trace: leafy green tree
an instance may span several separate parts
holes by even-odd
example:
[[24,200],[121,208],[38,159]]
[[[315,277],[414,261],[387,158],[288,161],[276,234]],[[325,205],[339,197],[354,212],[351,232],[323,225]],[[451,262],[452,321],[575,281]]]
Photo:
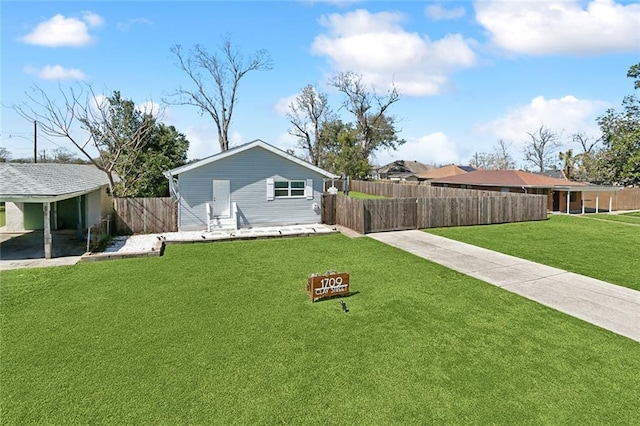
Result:
[[327,121],[322,128],[321,133],[321,138],[323,145],[326,149],[323,161],[323,167],[337,174],[350,177],[356,179],[364,179],[370,171],[370,165],[367,156],[363,154],[361,142],[358,139],[358,133],[354,126],[350,123],[344,123],[340,120],[336,120]]
[[136,168],[138,172],[129,186],[127,196],[138,197],[163,197],[169,195],[168,181],[163,174],[164,171],[186,164],[189,143],[185,136],[177,131],[174,126],[168,126],[162,123],[157,123],[149,136],[149,140],[145,145],[140,156],[137,156],[137,163]]
[[[634,95],[628,95],[623,99],[621,112],[609,108],[602,116],[598,117],[597,122],[600,127],[602,134],[603,152],[598,162],[603,176],[604,183],[624,185],[635,185],[640,184],[640,99]],[[635,78],[634,86],[636,89],[640,88],[640,63],[630,67],[627,77]]]
[[[132,100],[123,98],[119,91],[114,91],[111,96],[107,97],[97,109],[97,114],[92,114],[78,118],[81,124],[89,131],[99,154],[98,161],[109,173],[114,195],[121,197],[130,196],[138,176],[141,172],[139,168],[139,158],[142,156],[156,122],[155,116],[139,109]],[[115,174],[119,179],[115,180]]]
[[567,179],[572,180],[574,176],[574,168],[576,162],[576,158],[573,153],[573,149],[569,149],[563,152],[559,152],[558,156],[563,165],[563,170]]
[[[157,121],[151,109],[137,107],[132,100],[124,99],[118,91],[114,91],[110,97],[97,96],[90,84],[80,84],[66,89],[59,85],[59,99],[54,99],[39,86],[34,86],[31,93],[26,94],[28,101],[12,107],[16,112],[30,121],[38,121],[40,131],[48,136],[62,139],[69,143],[90,162],[107,175],[111,194],[121,197],[123,188],[130,179],[129,174],[136,174],[135,159],[148,139],[148,135]],[[124,183],[116,185],[118,178]]]
[[[167,126],[159,122],[149,102],[139,106],[132,100],[124,98],[119,91],[115,91],[109,96],[96,96],[90,85],[79,85],[64,89],[60,87],[60,101],[55,101],[43,90],[36,86],[28,97],[31,103],[13,107],[20,114],[31,121],[37,120],[41,131],[46,135],[67,140],[89,162],[106,173],[110,183],[110,193],[117,197],[132,196],[159,196],[168,194],[167,183],[162,171],[184,164],[189,141],[172,126]],[[59,148],[47,157],[47,161],[82,162],[65,148]]]

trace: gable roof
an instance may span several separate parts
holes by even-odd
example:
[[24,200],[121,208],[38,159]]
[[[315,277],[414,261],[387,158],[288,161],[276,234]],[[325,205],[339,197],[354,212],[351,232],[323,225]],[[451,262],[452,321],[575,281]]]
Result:
[[477,170],[469,173],[435,179],[430,182],[435,183],[444,183],[486,186],[519,187],[552,188],[555,187],[584,187],[589,185],[583,182],[574,182],[517,170]]
[[451,176],[468,173],[476,170],[475,168],[468,166],[460,166],[452,164],[445,166],[439,168],[430,170],[426,172],[421,173],[417,175],[418,178],[427,179],[433,179]]
[[107,174],[92,165],[48,163],[0,163],[0,200],[41,202],[62,200],[91,192],[109,184]]
[[273,146],[259,139],[253,141],[230,149],[208,157],[165,172],[164,175],[168,178],[215,162],[239,153],[256,147],[260,147],[266,150],[309,169],[315,172],[330,178],[339,178],[339,176],[311,164]]

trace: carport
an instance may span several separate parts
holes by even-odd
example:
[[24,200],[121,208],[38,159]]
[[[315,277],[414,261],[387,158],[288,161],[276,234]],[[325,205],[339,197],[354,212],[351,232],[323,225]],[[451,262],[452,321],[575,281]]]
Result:
[[111,198],[108,194],[109,183],[106,174],[92,165],[44,163],[38,164],[1,163],[0,168],[0,202],[5,202],[6,224],[2,229],[3,232],[23,232],[31,230],[43,230],[44,257],[49,260],[52,256],[52,230],[63,229],[75,229],[77,237],[81,238],[86,229],[99,221],[101,217],[110,214],[112,210]]
[[[599,202],[599,197],[600,193],[608,193],[617,191],[621,189],[621,187],[594,185],[589,184],[582,186],[568,186],[564,187],[560,186],[556,186],[552,189],[555,191],[566,191],[566,213],[570,215],[570,206],[571,194],[580,193],[580,213],[585,214],[585,194],[595,194],[595,212],[598,213],[600,209]],[[607,211],[612,212],[612,197],[609,197],[609,205]]]

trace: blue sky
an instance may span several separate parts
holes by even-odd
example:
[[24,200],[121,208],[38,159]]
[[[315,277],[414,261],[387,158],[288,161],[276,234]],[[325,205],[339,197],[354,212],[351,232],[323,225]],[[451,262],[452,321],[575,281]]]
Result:
[[[269,50],[274,64],[273,70],[249,73],[240,83],[239,99],[231,125],[232,146],[259,138],[284,149],[296,147],[285,112],[287,106],[308,83],[327,93],[334,109],[338,109],[343,98],[326,83],[337,71],[355,71],[382,94],[394,82],[403,97],[390,111],[399,119],[400,136],[408,141],[397,152],[377,151],[374,163],[384,164],[399,158],[435,164],[467,163],[474,152],[490,152],[500,138],[511,144],[511,153],[519,163],[528,134],[543,125],[563,135],[564,149],[579,147],[570,143],[570,135],[578,131],[597,138],[595,118],[610,107],[618,108],[624,96],[633,92],[633,82],[625,76],[629,67],[640,60],[640,2],[604,0],[590,1],[567,0],[553,1],[487,0],[483,1],[393,1],[204,1],[186,2],[164,1],[79,1],[61,2],[3,1],[1,5],[1,144],[16,157],[31,157],[33,127],[9,107],[27,100],[25,94],[35,84],[54,96],[59,88],[81,82],[90,83],[98,94],[117,90],[140,105],[151,101],[159,104],[164,96],[181,85],[189,88],[187,76],[175,67],[169,48],[177,43],[187,48],[197,43],[215,52],[225,34],[247,55],[261,48]],[[219,152],[214,124],[191,106],[167,106],[162,120],[185,134],[191,143],[189,158],[200,158]],[[58,146],[72,148],[63,140],[39,136],[39,149],[53,150]]]

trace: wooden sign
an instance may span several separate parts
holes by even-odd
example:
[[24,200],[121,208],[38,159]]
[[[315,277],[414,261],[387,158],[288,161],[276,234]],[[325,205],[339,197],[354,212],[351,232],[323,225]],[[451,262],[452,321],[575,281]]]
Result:
[[344,273],[329,272],[325,274],[313,274],[308,277],[306,288],[307,292],[311,298],[312,302],[319,299],[324,298],[338,296],[345,296],[349,294],[349,273]]

